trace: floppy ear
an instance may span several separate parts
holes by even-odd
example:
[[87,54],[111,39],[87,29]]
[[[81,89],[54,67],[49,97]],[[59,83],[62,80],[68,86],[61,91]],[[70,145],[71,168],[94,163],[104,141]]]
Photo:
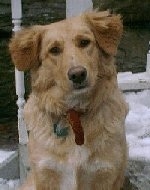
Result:
[[9,49],[11,54],[12,59],[15,65],[18,70],[23,71],[28,70],[38,65],[39,65],[39,55],[41,39],[42,30],[42,26],[34,26],[32,27],[27,29],[23,29],[15,34],[12,38],[9,45]]
[[106,11],[102,12],[96,12],[86,13],[84,16],[84,17],[89,25],[95,36],[97,42],[100,48],[107,54],[112,56],[116,55],[119,42],[122,35],[123,30],[123,26],[120,15],[114,15],[109,13],[109,11]]

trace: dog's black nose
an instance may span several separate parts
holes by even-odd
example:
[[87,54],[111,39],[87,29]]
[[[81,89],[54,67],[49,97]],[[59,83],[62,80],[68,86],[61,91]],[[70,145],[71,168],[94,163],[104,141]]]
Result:
[[69,80],[71,80],[73,83],[80,84],[85,81],[85,80],[87,76],[87,71],[84,67],[80,66],[78,66],[70,68],[68,72],[68,76]]

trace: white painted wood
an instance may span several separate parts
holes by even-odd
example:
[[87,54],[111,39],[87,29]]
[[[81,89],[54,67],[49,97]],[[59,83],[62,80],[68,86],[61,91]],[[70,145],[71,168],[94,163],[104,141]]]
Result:
[[16,93],[18,97],[17,103],[18,107],[18,127],[19,139],[19,143],[22,144],[27,144],[28,138],[27,132],[24,120],[23,111],[25,102],[24,95],[25,91],[24,82],[24,72],[22,72],[18,71],[15,67],[15,77],[16,89]]
[[[17,103],[18,107],[18,124],[19,142],[21,144],[26,144],[28,139],[27,132],[24,121],[23,112],[24,105],[25,103],[24,96],[25,92],[24,83],[24,72],[21,72],[16,69],[15,70],[15,75],[16,89],[16,93],[18,97]],[[16,32],[20,30],[21,30],[21,25],[22,11],[21,0],[11,0],[12,16],[12,22],[14,25],[13,31]]]
[[12,18],[15,19],[21,19],[22,17],[22,9],[21,0],[11,0],[11,4],[12,14]]
[[[19,161],[20,175],[20,179],[21,183],[26,177],[27,167],[26,166],[26,162],[28,162],[27,156],[28,158],[26,143],[27,145],[28,137],[28,136],[24,120],[23,112],[25,101],[24,96],[25,92],[24,77],[24,72],[22,72],[18,71],[15,67],[15,79],[16,89],[16,93],[18,97],[17,103],[18,107],[18,126],[19,142],[20,146],[19,147]],[[16,32],[20,30],[21,30],[22,9],[22,7],[21,0],[11,0],[12,16],[12,22],[14,25],[13,31]],[[26,148],[21,148],[24,147]],[[26,172],[24,172],[25,170]],[[25,156],[22,156],[23,155]]]
[[147,65],[146,70],[149,74],[150,76],[150,40],[149,42],[149,48],[147,56]]
[[[132,72],[126,72],[118,73],[118,76],[117,76],[120,89],[128,91],[133,90],[131,91],[138,90],[150,89],[150,50],[149,48],[147,55],[147,59],[146,72],[136,73],[137,74],[132,74]],[[150,46],[150,41],[149,44]]]
[[11,0],[11,4],[12,16],[12,22],[14,25],[13,31],[16,32],[21,29],[21,25],[22,11],[21,0]]
[[146,70],[150,75],[150,53],[148,53],[147,56],[147,65]]
[[69,18],[67,17],[72,17],[80,14],[85,11],[91,10],[93,9],[93,5],[92,0],[66,0],[66,17]]
[[132,74],[132,72],[124,72],[122,73],[118,73],[118,75],[117,76],[120,89],[128,91],[133,90],[133,91],[135,90],[139,90],[150,89],[150,74],[148,72],[144,72],[140,73]]

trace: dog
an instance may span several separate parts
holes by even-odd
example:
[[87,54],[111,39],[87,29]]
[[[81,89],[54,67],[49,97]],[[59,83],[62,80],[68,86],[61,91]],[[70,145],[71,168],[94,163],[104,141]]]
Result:
[[21,190],[118,190],[122,187],[127,160],[127,150],[125,132],[125,119],[128,112],[128,107],[118,87],[117,80],[117,74],[115,66],[115,58],[123,30],[123,25],[120,15],[111,14],[107,11],[100,12],[92,11],[83,14],[79,16],[44,26],[40,25],[36,25],[18,32],[11,40],[9,46],[12,59],[17,69],[21,71],[30,70],[32,91],[28,99],[24,109],[24,115],[29,133],[29,141],[28,143],[31,171],[25,183],[22,185]]

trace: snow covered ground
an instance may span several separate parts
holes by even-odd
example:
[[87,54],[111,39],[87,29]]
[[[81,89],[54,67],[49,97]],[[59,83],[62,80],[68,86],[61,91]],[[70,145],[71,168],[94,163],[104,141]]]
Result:
[[[7,172],[9,173],[12,172],[12,171],[14,172],[16,172],[16,170],[14,171],[13,170],[11,167],[12,170],[10,172],[10,167],[9,169],[10,166],[6,167],[7,164],[10,163],[12,163],[12,160],[16,158],[16,154],[17,155],[19,154],[15,151],[8,151],[0,150],[0,185],[0,190],[16,190],[19,185],[19,181],[18,179],[14,180],[10,180],[2,179],[1,177],[3,177],[3,167],[4,168],[6,169],[7,168],[8,171],[4,174],[5,177]],[[13,173],[12,176],[14,175]]]
[[126,119],[126,128],[127,140],[129,147],[129,157],[136,160],[143,160],[150,161],[150,90],[144,90],[146,91],[135,93],[129,93],[124,96],[126,96],[126,100],[129,104],[130,111]]
[[0,151],[0,165],[2,165],[2,163],[8,159],[10,159],[8,158],[14,154],[14,151],[6,151],[8,152],[1,150]]
[[[150,161],[150,90],[146,90],[141,92],[135,93],[127,93],[125,94],[126,100],[129,104],[129,108],[130,110],[128,115],[126,119],[126,127],[127,141],[129,148],[129,157],[134,160],[143,160]],[[3,179],[0,179],[0,185],[3,183],[8,185],[8,190],[14,190],[17,185],[18,185],[18,181],[7,181]],[[6,152],[4,152],[0,151],[0,161],[5,159],[8,156]],[[2,189],[0,188],[0,190],[4,190]]]
[[0,177],[0,190],[17,190],[17,189],[19,185],[19,180],[18,179],[14,180],[9,180],[1,179]]

